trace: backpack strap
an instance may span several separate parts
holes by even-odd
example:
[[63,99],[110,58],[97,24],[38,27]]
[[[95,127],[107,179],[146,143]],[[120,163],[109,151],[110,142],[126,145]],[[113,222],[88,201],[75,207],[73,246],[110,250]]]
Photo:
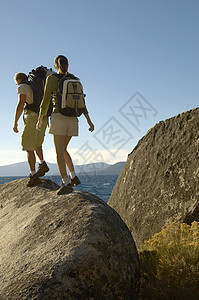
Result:
[[65,74],[67,75],[61,74],[59,74],[55,73],[57,74],[52,74],[52,75],[57,77],[61,79],[64,78],[68,79],[69,81],[69,79],[80,80],[79,78],[74,75],[70,73]]
[[25,84],[30,85],[30,82],[27,80],[23,80],[19,83],[21,84]]

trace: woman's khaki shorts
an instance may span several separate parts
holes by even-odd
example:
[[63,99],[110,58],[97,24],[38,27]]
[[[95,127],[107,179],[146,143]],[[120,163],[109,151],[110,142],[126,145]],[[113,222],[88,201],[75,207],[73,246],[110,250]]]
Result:
[[24,127],[21,139],[22,150],[31,151],[33,151],[37,149],[37,148],[41,148],[44,140],[45,132],[47,126],[47,122],[48,122],[46,115],[43,119],[41,130],[42,131],[38,131],[36,128],[36,124],[38,120],[38,114],[34,113],[36,112],[26,111],[28,112],[24,114]]
[[77,117],[73,117],[65,116],[60,113],[55,113],[51,115],[49,130],[49,133],[54,135],[71,136],[78,136],[78,121]]

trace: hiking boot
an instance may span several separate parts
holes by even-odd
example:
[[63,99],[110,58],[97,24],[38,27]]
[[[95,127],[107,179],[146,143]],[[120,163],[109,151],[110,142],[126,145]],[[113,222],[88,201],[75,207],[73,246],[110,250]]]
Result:
[[81,183],[78,177],[76,176],[72,179],[70,179],[69,186],[72,186],[70,187],[75,186],[76,186],[80,184]]
[[44,162],[38,165],[38,169],[36,173],[38,177],[43,177],[45,174],[46,173],[49,171],[49,167],[47,165],[45,161]]
[[62,183],[60,188],[58,189],[57,194],[58,195],[68,194],[72,192],[73,192],[73,188],[72,187],[68,185],[66,186]]
[[31,175],[30,173],[29,179],[27,185],[27,187],[32,187],[40,183],[41,181],[39,177],[36,175],[38,174],[36,174],[32,176]]

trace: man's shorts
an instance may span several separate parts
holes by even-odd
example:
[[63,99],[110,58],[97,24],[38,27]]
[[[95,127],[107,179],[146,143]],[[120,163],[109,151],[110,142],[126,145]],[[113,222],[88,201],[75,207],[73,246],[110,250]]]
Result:
[[48,122],[46,115],[43,119],[42,126],[40,131],[36,129],[36,125],[38,120],[38,114],[37,114],[34,112],[27,110],[27,111],[24,115],[24,127],[21,139],[22,150],[31,151],[33,151],[37,149],[37,148],[41,148],[44,140],[45,132],[47,126],[47,122]]
[[49,130],[49,133],[54,135],[71,136],[78,136],[78,121],[77,117],[71,117],[63,115],[60,113],[55,113],[51,115]]

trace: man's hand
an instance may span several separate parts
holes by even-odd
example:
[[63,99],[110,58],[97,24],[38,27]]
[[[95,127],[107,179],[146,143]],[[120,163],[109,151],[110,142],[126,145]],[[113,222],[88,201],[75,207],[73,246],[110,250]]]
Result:
[[16,133],[20,132],[18,130],[18,124],[16,122],[13,127],[13,131]]
[[20,117],[23,112],[24,107],[26,99],[26,95],[24,94],[19,94],[18,103],[16,108],[15,117],[13,129],[14,132],[16,133],[20,132],[18,130],[18,121]]

